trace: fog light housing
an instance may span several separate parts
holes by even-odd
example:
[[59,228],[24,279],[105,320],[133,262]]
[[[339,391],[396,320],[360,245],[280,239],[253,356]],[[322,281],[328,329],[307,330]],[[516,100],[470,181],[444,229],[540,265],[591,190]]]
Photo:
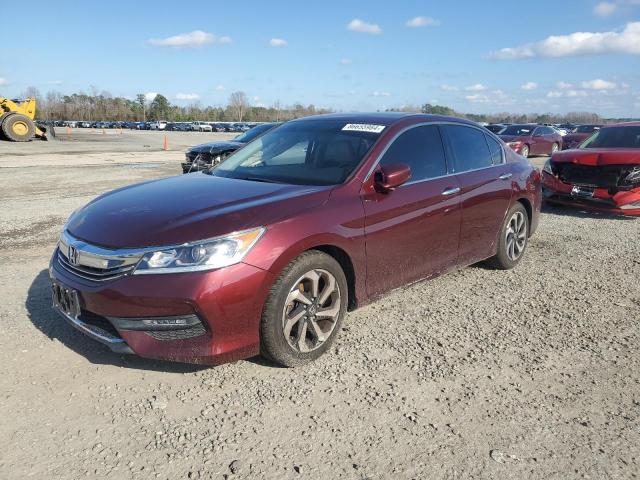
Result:
[[198,325],[202,326],[202,323],[196,315],[182,315],[178,316],[158,317],[125,318],[117,317],[107,317],[117,330],[149,331],[157,331],[178,330],[187,329]]

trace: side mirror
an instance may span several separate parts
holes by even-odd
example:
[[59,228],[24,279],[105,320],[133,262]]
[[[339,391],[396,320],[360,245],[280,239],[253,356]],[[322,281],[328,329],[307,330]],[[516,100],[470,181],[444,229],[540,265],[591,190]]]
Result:
[[374,179],[374,183],[376,190],[385,193],[392,191],[403,184],[408,181],[411,176],[411,170],[409,166],[405,164],[395,164],[393,165],[388,165],[383,167],[375,173]]

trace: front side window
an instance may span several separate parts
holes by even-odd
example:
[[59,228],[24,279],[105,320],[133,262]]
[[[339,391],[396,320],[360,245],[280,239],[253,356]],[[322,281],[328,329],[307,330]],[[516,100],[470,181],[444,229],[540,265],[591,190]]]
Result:
[[460,173],[466,171],[489,167],[493,164],[492,157],[484,133],[477,129],[470,127],[459,125],[444,125],[443,127],[446,132],[448,140],[454,159],[455,172]]
[[380,162],[381,166],[396,164],[407,164],[411,170],[410,182],[425,180],[442,176],[447,174],[447,170],[444,150],[438,127],[433,125],[410,128],[395,139],[385,153]]
[[269,131],[232,155],[208,173],[216,176],[254,181],[303,185],[335,185],[343,182],[351,175],[374,144],[386,126],[363,124],[334,120],[293,121]]

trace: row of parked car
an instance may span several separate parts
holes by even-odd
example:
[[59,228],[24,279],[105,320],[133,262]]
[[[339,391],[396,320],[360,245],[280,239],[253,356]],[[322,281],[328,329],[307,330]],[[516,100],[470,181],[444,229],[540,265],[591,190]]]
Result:
[[532,155],[551,155],[560,150],[575,148],[603,126],[599,124],[576,125],[568,124],[555,125],[547,124],[489,124],[484,127],[497,135],[515,151],[525,157]]
[[153,121],[149,122],[111,121],[74,121],[58,120],[53,122],[54,126],[59,127],[82,128],[93,128],[104,129],[119,128],[141,130],[191,131],[210,132],[233,132],[242,133],[259,124],[258,123],[240,122],[233,123],[229,122],[208,122],[202,121],[180,122]]

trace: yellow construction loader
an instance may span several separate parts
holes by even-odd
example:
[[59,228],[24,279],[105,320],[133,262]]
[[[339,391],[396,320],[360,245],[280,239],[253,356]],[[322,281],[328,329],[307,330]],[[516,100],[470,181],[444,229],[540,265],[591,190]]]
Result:
[[18,142],[25,142],[30,140],[34,137],[44,140],[48,140],[46,129],[40,127],[35,124],[34,120],[36,108],[36,101],[34,97],[23,101],[11,100],[0,96],[0,132],[7,140]]

